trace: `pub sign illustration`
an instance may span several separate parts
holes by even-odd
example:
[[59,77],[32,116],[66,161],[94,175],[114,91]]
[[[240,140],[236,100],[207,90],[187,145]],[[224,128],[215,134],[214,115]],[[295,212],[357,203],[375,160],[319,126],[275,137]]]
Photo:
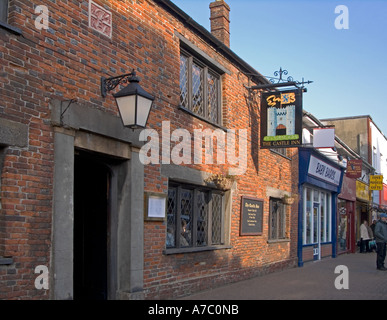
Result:
[[274,92],[266,92],[262,93],[261,100],[261,148],[275,148],[298,147],[302,145],[302,89],[296,89],[298,90],[293,90]]

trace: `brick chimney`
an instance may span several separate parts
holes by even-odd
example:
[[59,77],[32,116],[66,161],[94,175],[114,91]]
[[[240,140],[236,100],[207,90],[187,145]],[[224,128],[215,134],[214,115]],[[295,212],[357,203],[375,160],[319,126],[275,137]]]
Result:
[[209,4],[210,10],[211,32],[214,36],[228,47],[230,47],[230,26],[229,28],[230,21],[229,16],[230,12],[230,8],[228,4],[223,0],[217,0]]

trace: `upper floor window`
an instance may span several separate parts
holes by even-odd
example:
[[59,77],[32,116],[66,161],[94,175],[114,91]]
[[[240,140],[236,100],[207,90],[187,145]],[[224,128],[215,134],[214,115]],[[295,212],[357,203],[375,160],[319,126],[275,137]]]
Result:
[[220,75],[209,67],[204,63],[183,50],[181,50],[180,59],[180,105],[194,114],[217,125],[221,125],[221,110],[220,79]]
[[10,0],[0,0],[0,22],[7,23],[8,21],[8,1]]
[[23,34],[22,33],[21,29],[20,29],[9,24],[8,18],[9,10],[9,0],[0,0],[0,28],[7,30],[9,32],[19,35]]

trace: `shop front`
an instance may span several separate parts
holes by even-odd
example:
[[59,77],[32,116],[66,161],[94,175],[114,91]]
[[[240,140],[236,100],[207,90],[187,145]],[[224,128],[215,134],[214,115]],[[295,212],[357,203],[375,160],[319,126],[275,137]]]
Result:
[[372,223],[372,217],[371,194],[369,190],[369,185],[361,181],[357,180],[356,183],[356,212],[355,216],[356,224],[356,242],[358,243],[360,240],[360,227],[363,221],[367,221],[369,225]]
[[379,193],[381,193],[380,202],[380,208],[382,212],[387,213],[387,185],[385,184],[383,184],[383,190]]
[[343,179],[342,187],[342,191],[338,197],[338,217],[337,240],[338,238],[337,247],[338,253],[345,253],[349,252],[353,253],[356,251],[355,222],[355,214],[356,192],[356,180],[345,175]]
[[[387,213],[387,185],[383,183],[381,183],[380,189],[372,191],[372,203],[373,201],[372,208],[371,222],[373,222],[376,220],[378,220],[381,213]],[[370,190],[371,188],[371,182],[370,184]]]
[[308,148],[299,148],[299,192],[300,196],[299,207],[298,240],[298,265],[301,267],[305,261],[319,260],[329,256],[336,257],[337,253],[337,202],[338,196],[341,190],[344,168],[321,154],[314,149]]

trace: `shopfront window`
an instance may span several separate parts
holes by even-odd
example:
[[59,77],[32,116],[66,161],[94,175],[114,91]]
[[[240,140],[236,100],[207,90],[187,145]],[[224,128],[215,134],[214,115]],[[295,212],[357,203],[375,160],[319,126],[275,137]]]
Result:
[[327,242],[327,232],[328,228],[327,221],[326,206],[325,199],[326,195],[325,193],[321,193],[320,196],[320,208],[321,212],[320,217],[321,226],[320,235],[321,242]]
[[304,241],[303,242],[304,244],[308,244],[312,243],[312,238],[311,240],[313,221],[312,211],[311,190],[308,188],[304,188],[304,228],[303,237]]
[[332,222],[331,197],[330,193],[322,191],[321,190],[309,187],[304,187],[303,194],[303,245],[331,242],[332,236],[332,228],[331,226]]
[[347,239],[348,219],[346,201],[341,199],[338,199],[338,211],[339,217],[338,232],[338,236],[339,250],[342,251],[346,251],[347,249]]
[[312,225],[313,231],[313,243],[317,243],[318,241],[318,225],[319,209],[319,205],[316,203],[314,203],[313,210],[313,227]]

